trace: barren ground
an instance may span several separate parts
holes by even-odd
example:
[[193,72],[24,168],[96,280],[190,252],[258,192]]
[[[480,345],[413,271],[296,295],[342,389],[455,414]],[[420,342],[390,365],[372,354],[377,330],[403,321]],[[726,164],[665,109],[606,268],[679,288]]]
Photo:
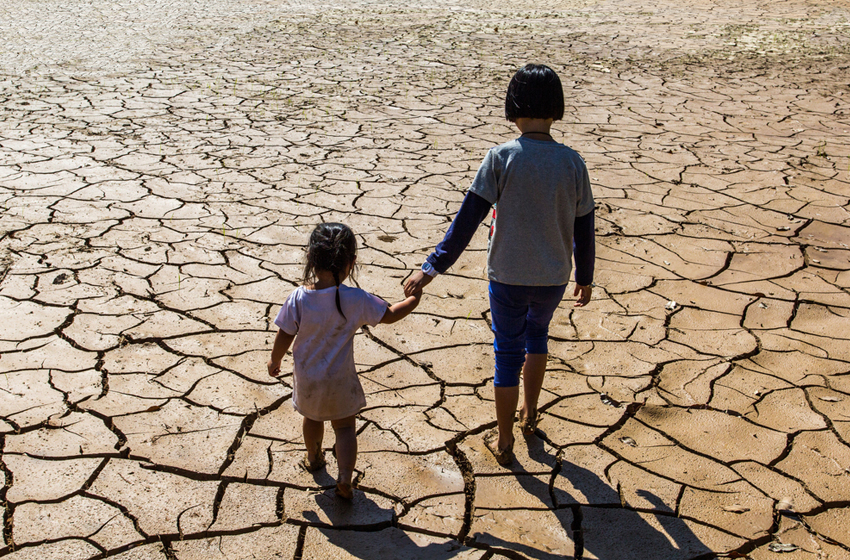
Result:
[[[0,13],[0,460],[1,556],[17,560],[119,559],[124,560],[462,558],[706,559],[721,556],[795,560],[850,559],[850,3],[824,0],[639,2],[635,0],[487,2],[476,0],[309,2],[305,1],[3,0]],[[584,155],[597,198],[597,285],[591,306],[577,311],[566,300],[553,320],[550,363],[537,435],[518,441],[515,467],[500,469],[481,443],[494,422],[491,339],[484,273],[486,226],[450,273],[434,281],[416,314],[401,323],[367,330],[356,337],[356,354],[369,404],[359,417],[358,493],[349,507],[333,498],[334,461],[315,477],[301,470],[300,419],[290,406],[290,376],[277,383],[264,372],[273,334],[269,320],[298,281],[305,236],[318,221],[344,221],[359,234],[359,285],[393,302],[401,297],[400,283],[441,238],[487,148],[516,135],[502,116],[503,91],[515,68],[529,61],[546,62],[562,75],[568,112],[553,134]]]

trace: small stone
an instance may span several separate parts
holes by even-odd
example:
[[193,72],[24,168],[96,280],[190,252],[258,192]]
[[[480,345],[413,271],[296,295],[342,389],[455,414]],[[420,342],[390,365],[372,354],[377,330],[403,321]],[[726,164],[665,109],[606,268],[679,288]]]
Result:
[[778,542],[771,542],[768,547],[770,551],[778,553],[782,553],[793,552],[799,549],[795,544],[789,544]]
[[729,506],[724,506],[723,509],[725,511],[735,513],[744,513],[750,511],[750,508],[737,504]]
[[793,500],[789,497],[785,497],[778,502],[776,506],[776,510],[782,512],[793,512],[794,510]]

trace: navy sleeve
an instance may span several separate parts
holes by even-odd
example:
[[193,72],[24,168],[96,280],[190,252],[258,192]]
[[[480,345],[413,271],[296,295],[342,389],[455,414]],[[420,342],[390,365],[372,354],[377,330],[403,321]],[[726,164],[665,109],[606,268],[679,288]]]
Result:
[[595,226],[594,211],[575,219],[574,230],[574,244],[575,278],[576,283],[583,286],[590,285],[593,281],[595,261]]
[[445,273],[456,261],[468,245],[479,225],[488,214],[492,204],[482,197],[472,192],[468,192],[458,212],[443,239],[436,247],[434,251],[426,260],[439,273]]

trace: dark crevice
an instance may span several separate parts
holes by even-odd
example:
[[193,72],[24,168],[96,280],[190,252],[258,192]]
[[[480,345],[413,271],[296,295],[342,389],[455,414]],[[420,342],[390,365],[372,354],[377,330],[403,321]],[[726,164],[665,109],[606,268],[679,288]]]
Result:
[[12,472],[8,467],[3,459],[3,453],[6,443],[6,434],[0,434],[0,469],[4,476],[4,483],[0,490],[0,505],[5,505],[3,519],[3,540],[12,552],[15,548],[13,535],[14,523],[14,505],[8,502],[6,497],[8,490],[14,485],[14,477]]
[[464,483],[464,493],[465,497],[463,521],[460,529],[456,537],[459,542],[465,543],[470,532],[474,515],[474,508],[476,485],[474,471],[470,462],[458,445],[458,440],[451,440],[446,443],[446,449],[453,458],[461,473]]
[[299,527],[295,550],[294,553],[293,560],[302,560],[303,556],[306,537],[306,534],[308,527],[306,524]]
[[570,529],[572,532],[575,550],[575,560],[583,560],[584,552],[584,542],[582,525],[583,519],[583,513],[580,505],[571,505],[570,507],[573,519]]
[[223,499],[229,484],[229,481],[223,481],[219,484],[212,506],[212,518],[207,528],[208,531],[215,523],[217,521]]
[[235,459],[236,454],[242,443],[245,437],[250,431],[257,419],[270,413],[278,409],[285,402],[290,399],[290,394],[279,399],[265,408],[257,410],[244,418],[236,435],[230,447],[227,452],[225,460],[218,471],[220,477],[229,467]]

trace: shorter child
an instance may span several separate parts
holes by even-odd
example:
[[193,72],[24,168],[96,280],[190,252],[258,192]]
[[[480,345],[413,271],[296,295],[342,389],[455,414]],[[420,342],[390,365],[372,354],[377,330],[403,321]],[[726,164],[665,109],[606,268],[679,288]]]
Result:
[[325,465],[322,443],[325,421],[330,421],[336,437],[334,448],[338,464],[336,492],[341,498],[352,499],[352,479],[357,453],[355,416],[366,404],[364,392],[357,376],[353,355],[353,336],[361,326],[396,322],[411,313],[420,301],[421,291],[391,306],[381,299],[361,289],[341,285],[355,267],[357,245],[353,231],[342,223],[319,224],[310,236],[302,285],[289,296],[274,321],[279,328],[268,366],[268,373],[275,378],[280,374],[280,364],[289,347],[293,346],[294,371],[293,406],[303,417],[303,435],[307,453],[301,464],[309,471],[316,471]]

